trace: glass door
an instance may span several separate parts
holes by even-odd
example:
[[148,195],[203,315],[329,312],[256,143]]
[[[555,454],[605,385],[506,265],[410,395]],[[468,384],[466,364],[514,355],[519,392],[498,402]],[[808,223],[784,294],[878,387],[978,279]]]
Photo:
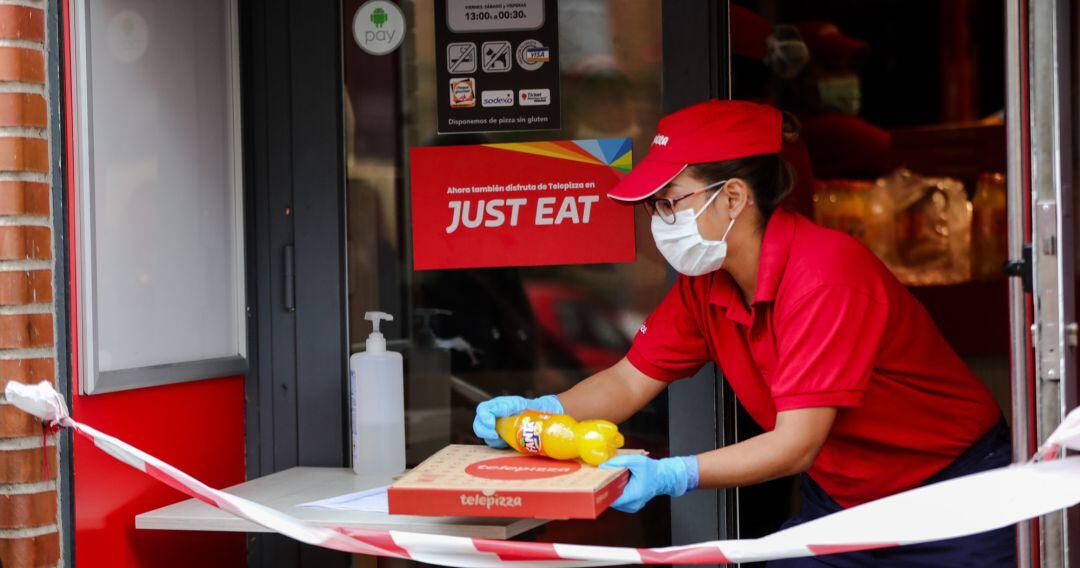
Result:
[[[622,264],[415,271],[412,267],[409,148],[427,146],[630,137],[636,156],[645,152],[662,111],[661,0],[565,0],[557,3],[560,94],[563,127],[556,131],[497,133],[439,134],[437,130],[437,76],[435,0],[400,1],[407,25],[403,43],[393,52],[379,56],[361,48],[353,36],[353,20],[363,2],[347,0],[343,4],[344,127],[347,179],[348,316],[350,352],[361,350],[369,328],[362,315],[369,310],[389,311],[396,319],[386,329],[391,348],[403,352],[406,363],[407,461],[413,466],[448,443],[478,443],[471,430],[475,405],[492,396],[507,394],[534,396],[559,392],[624,357],[633,334],[666,291],[666,266],[652,243],[644,211],[635,211],[637,262]],[[608,511],[599,522],[553,522],[531,536],[541,541],[662,547],[671,543],[669,502],[658,499],[637,516]],[[663,394],[622,427],[630,447],[644,448],[657,457],[668,454],[668,404]]]

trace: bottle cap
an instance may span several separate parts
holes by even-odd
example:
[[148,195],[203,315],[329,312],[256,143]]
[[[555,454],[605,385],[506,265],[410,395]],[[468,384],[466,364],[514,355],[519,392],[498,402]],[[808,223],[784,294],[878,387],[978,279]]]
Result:
[[367,339],[365,344],[366,352],[371,353],[378,353],[386,351],[386,339],[380,331],[380,325],[381,321],[393,321],[393,316],[383,312],[375,311],[365,312],[364,319],[372,322],[373,326],[373,331]]

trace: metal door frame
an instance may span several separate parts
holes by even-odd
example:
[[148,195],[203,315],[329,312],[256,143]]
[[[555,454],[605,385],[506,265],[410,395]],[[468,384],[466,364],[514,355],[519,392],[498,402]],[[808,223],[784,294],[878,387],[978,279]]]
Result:
[[[1073,180],[1076,161],[1074,141],[1075,95],[1072,91],[1072,10],[1069,0],[1039,1],[1013,0],[1007,3],[1007,48],[1009,164],[1009,227],[1010,257],[1017,261],[1022,257],[1024,240],[1031,243],[1030,281],[1032,294],[1030,302],[1016,280],[1010,286],[1013,345],[1013,423],[1016,459],[1026,460],[1037,443],[1045,438],[1077,403],[1074,211]],[[1020,565],[1051,567],[1080,566],[1079,508],[1043,516],[1033,527],[1023,526],[1018,535]]]
[[[689,105],[713,98],[730,98],[729,0],[664,0],[662,6],[663,72],[663,94],[664,112],[669,113]],[[732,391],[721,378],[714,364],[707,364],[693,379],[676,382],[669,387],[669,446],[671,455],[690,455],[713,450],[734,441],[735,400]],[[672,541],[674,545],[737,537],[737,491],[698,490],[671,501]],[[669,285],[677,274],[669,268]]]
[[[49,117],[49,152],[53,158],[50,182],[54,264],[52,278],[55,326],[56,332],[55,350],[57,390],[69,401],[73,400],[71,373],[72,361],[71,326],[69,320],[70,311],[69,260],[67,237],[70,233],[68,223],[69,202],[67,197],[68,177],[67,120],[65,87],[67,67],[64,60],[66,50],[64,28],[67,23],[68,2],[48,2],[45,6],[45,48],[48,93],[46,97]],[[57,433],[58,455],[58,481],[61,561],[62,565],[73,566],[75,561],[73,434],[71,428],[64,428]]]
[[[1029,333],[1032,315],[1030,291],[1030,278],[1023,273],[1031,267],[1024,265],[1025,249],[1030,243],[1030,152],[1030,136],[1028,118],[1028,92],[1027,0],[1011,0],[1006,3],[1006,125],[1008,145],[1007,178],[1008,249],[1009,258],[1020,263],[1022,279],[1011,278],[1009,285],[1012,434],[1014,461],[1024,461],[1030,456],[1035,443],[1034,381],[1031,370],[1031,338]],[[1032,542],[1038,531],[1036,522],[1024,522],[1018,527],[1017,540],[1018,567],[1031,567],[1033,560]]]
[[[1073,111],[1075,95],[1072,91],[1071,32],[1071,3],[1067,0],[1049,0],[1031,3],[1029,8],[1030,72],[1029,101],[1034,112],[1030,113],[1031,143],[1031,218],[1033,253],[1034,315],[1033,336],[1038,439],[1043,441],[1077,403],[1076,339],[1073,197]],[[1041,565],[1047,567],[1080,565],[1077,546],[1078,508],[1048,515],[1041,519],[1039,541]]]

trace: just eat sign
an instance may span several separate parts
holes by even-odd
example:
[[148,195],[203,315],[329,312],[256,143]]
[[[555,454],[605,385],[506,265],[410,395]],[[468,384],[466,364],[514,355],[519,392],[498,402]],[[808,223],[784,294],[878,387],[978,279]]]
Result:
[[411,155],[412,224],[414,269],[419,270],[513,266],[630,262],[635,259],[632,208],[609,200],[605,195],[631,167],[630,139],[592,140],[412,148]]

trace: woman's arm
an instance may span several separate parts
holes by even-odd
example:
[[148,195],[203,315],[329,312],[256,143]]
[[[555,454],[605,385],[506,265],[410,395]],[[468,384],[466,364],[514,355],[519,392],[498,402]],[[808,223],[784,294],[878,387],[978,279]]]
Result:
[[613,366],[589,377],[568,390],[558,395],[566,413],[578,420],[597,419],[604,419],[617,423],[623,422],[642,408],[667,387],[668,383],[650,378],[636,369],[627,359],[625,357]]
[[803,472],[810,467],[828,436],[837,411],[834,407],[790,410],[778,413],[776,426],[773,430],[739,443],[698,455],[700,488],[723,488],[749,485]]
[[719,488],[748,485],[803,471],[809,468],[827,437],[836,413],[836,408],[814,408],[779,412],[775,430],[732,446],[695,456],[654,459],[641,455],[619,455],[600,465],[600,469],[627,468],[632,472],[628,483],[612,507],[625,512],[636,512],[657,495],[682,496],[686,491],[699,487]]

